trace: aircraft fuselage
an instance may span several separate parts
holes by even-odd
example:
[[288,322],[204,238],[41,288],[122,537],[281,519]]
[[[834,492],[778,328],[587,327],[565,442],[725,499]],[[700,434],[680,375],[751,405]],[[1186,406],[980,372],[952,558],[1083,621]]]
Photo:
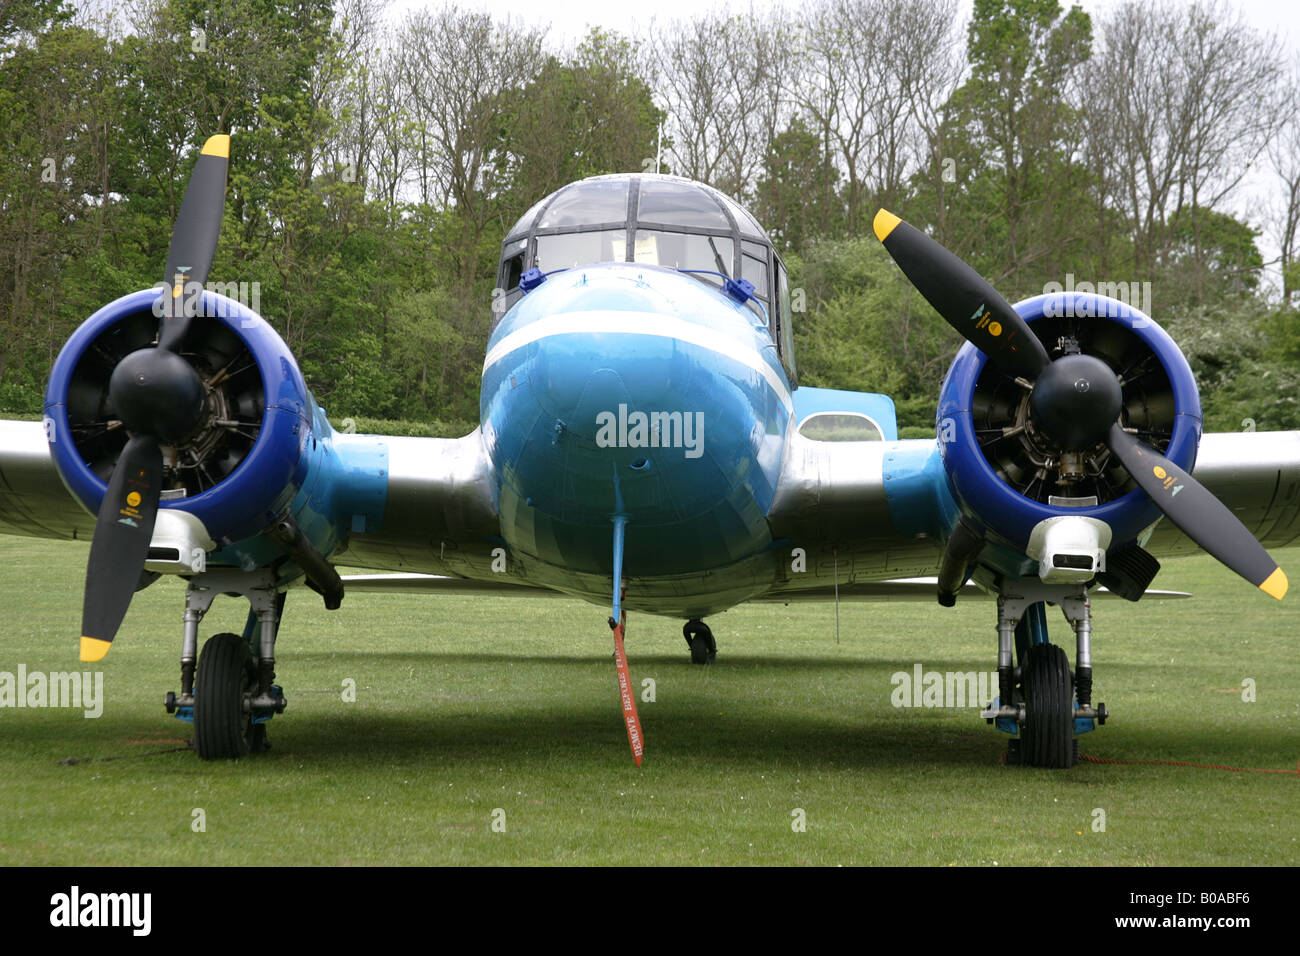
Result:
[[[773,543],[766,519],[775,491],[793,406],[790,385],[764,321],[754,311],[694,277],[667,268],[623,263],[599,263],[554,274],[523,298],[500,322],[487,347],[481,395],[481,432],[495,471],[502,535],[514,555],[546,565],[546,578],[567,577],[569,590],[585,594],[601,579],[606,594],[613,569],[613,519],[626,518],[625,577],[638,579],[673,578],[724,570],[761,556]],[[767,586],[754,579],[755,594]]]

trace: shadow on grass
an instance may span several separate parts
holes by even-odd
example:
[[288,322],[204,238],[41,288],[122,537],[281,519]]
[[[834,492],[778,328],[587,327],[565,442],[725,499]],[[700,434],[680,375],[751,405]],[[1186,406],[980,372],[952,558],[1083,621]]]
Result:
[[[693,701],[668,709],[642,703],[640,710],[648,762],[797,770],[808,768],[920,772],[958,768],[997,769],[1009,738],[988,726],[971,711],[922,714],[916,711],[890,711],[832,720],[820,715],[788,714],[756,704],[748,713],[718,713],[705,702]],[[576,707],[568,711],[526,709],[511,715],[495,713],[413,716],[355,714],[307,720],[283,732],[286,756],[378,762],[432,757],[440,761],[501,765],[568,763],[576,769],[631,764],[626,736],[615,701],[608,708]],[[1132,726],[1118,733],[1107,727],[1079,737],[1081,752],[1103,758],[1130,761],[1173,761],[1247,767],[1295,769],[1300,748],[1300,730],[1281,727],[1263,734],[1225,736],[1215,724],[1198,724],[1181,728]]]
[[[515,714],[464,714],[426,717],[354,715],[305,721],[272,738],[283,745],[284,758],[371,763],[430,759],[462,765],[571,767],[576,771],[632,765],[626,735],[614,701],[609,708],[596,714],[588,707],[568,713],[524,709]],[[812,767],[845,769],[996,766],[1004,744],[973,728],[969,731],[883,724],[866,727],[773,713],[720,716],[704,707],[680,707],[673,713],[655,713],[641,705],[647,765],[709,764],[795,770]]]
[[[54,727],[26,727],[18,749],[25,756],[47,755],[50,763],[69,763],[71,773],[116,764],[190,767],[191,773],[228,767],[255,776],[303,766],[334,771],[381,772],[412,765],[586,774],[633,768],[617,707],[574,706],[571,711],[526,709],[510,712],[399,715],[354,711],[338,715],[284,715],[271,724],[272,751],[234,763],[200,763],[194,755],[176,750],[189,728],[154,728],[155,737],[140,737],[140,726],[122,727],[91,742]],[[879,772],[923,775],[953,771],[1047,774],[999,765],[1008,738],[988,728],[971,713],[954,720],[918,716],[871,716],[860,723],[772,711],[719,715],[703,703],[691,703],[668,710],[641,705],[646,745],[646,771],[755,770],[805,772],[817,770]],[[1300,731],[1286,730],[1232,741],[1210,724],[1176,730],[1138,727],[1120,735],[1106,729],[1079,738],[1082,753],[1132,764],[1083,765],[1066,775],[1086,780],[1143,773],[1197,775],[1205,770],[1142,765],[1144,761],[1172,761],[1263,768],[1296,768]],[[1278,773],[1275,778],[1294,786],[1300,778]]]
[[[312,678],[296,690],[302,703],[271,723],[272,752],[240,763],[273,771],[290,763],[328,769],[365,771],[412,764],[482,768],[510,767],[582,773],[632,766],[615,692],[613,663],[602,654],[532,657],[500,653],[350,651],[296,654]],[[997,770],[1008,738],[984,724],[973,709],[892,708],[889,704],[889,674],[901,667],[897,661],[736,655],[707,667],[693,665],[681,655],[652,655],[633,661],[633,680],[653,674],[660,684],[660,703],[639,703],[647,747],[647,767],[690,767],[857,770],[921,774],[949,770]],[[1130,699],[1113,725],[1080,738],[1081,751],[1104,758],[1133,761],[1165,760],[1275,768],[1293,767],[1300,750],[1300,730],[1289,726],[1222,727],[1209,718],[1174,718],[1164,709],[1145,713],[1140,699]],[[13,725],[0,755],[103,764],[111,761],[203,767],[192,754],[159,752],[193,735],[190,727],[129,704],[102,719],[84,722],[32,717]],[[340,691],[319,678],[325,664],[415,668],[416,679],[381,678],[362,705],[325,704]],[[1088,776],[1133,770],[1092,765],[1077,772]],[[290,664],[285,682],[291,702],[296,694]],[[975,670],[974,661],[944,661],[947,666]],[[784,679],[797,673],[810,678],[804,682]],[[662,693],[670,676],[672,693]]]
[[[612,696],[607,708],[575,703],[571,708],[523,708],[504,714],[500,703],[483,712],[378,713],[355,710],[330,715],[299,713],[277,717],[268,728],[273,749],[267,754],[241,760],[238,765],[272,769],[286,763],[343,771],[421,763],[467,767],[557,769],[583,772],[633,766],[616,699]],[[996,767],[1005,744],[976,720],[969,726],[936,726],[893,720],[856,724],[813,716],[787,714],[757,706],[748,713],[718,714],[713,703],[695,700],[669,709],[641,704],[648,767],[655,766],[788,769],[907,769],[951,767]],[[160,727],[128,719],[113,726],[100,723],[89,736],[65,725],[34,724],[23,727],[5,749],[6,759],[40,757],[78,769],[103,767],[107,762],[163,764],[198,762],[193,754],[161,752],[192,736],[189,726]]]
[[[719,652],[718,660],[708,665],[693,665],[685,649],[681,654],[637,654],[634,647],[628,647],[629,666],[634,672],[639,668],[666,667],[703,675],[713,672],[724,674],[730,671],[764,669],[791,671],[887,669],[891,672],[901,670],[909,672],[915,662],[941,661],[946,666],[953,665],[954,669],[995,671],[996,667],[971,661],[952,662],[933,655],[910,656],[905,660],[898,657],[864,657],[855,651],[854,656],[828,657],[750,655]],[[400,665],[448,666],[453,665],[494,665],[507,664],[521,666],[579,665],[586,668],[607,662],[612,669],[613,649],[578,655],[522,655],[515,653],[419,651],[415,652],[380,650],[369,651],[349,648],[335,652],[325,651],[286,652],[280,660],[285,668],[291,668],[294,660],[307,664],[328,662],[336,664],[351,660]]]

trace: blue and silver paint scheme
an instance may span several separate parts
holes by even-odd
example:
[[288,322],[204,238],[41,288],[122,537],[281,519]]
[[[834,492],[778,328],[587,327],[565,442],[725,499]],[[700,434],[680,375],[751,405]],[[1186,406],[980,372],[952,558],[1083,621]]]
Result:
[[[355,564],[549,588],[608,606],[614,589],[616,523],[625,528],[623,567],[629,611],[698,618],[752,599],[935,573],[946,537],[964,513],[989,535],[981,562],[1001,575],[1033,574],[1025,551],[1033,526],[1062,512],[1024,497],[997,475],[978,447],[970,404],[986,359],[970,345],[958,352],[941,392],[936,439],[899,441],[892,400],[883,395],[794,386],[762,306],[730,297],[709,278],[655,265],[614,260],[556,271],[519,298],[493,329],[484,362],[478,430],[458,440],[338,435],[312,397],[287,346],[261,317],[233,300],[206,292],[203,311],[232,330],[255,357],[265,393],[265,413],[255,445],[228,478],[201,493],[161,504],[193,515],[216,542],[208,562],[251,569],[278,562],[284,553],[266,529],[288,513],[319,552]],[[1176,344],[1142,312],[1114,300],[1075,292],[1032,298],[1015,307],[1029,323],[1070,308],[1131,329],[1157,355],[1172,385],[1176,414],[1168,456],[1188,471],[1194,466],[1202,421],[1194,381]],[[72,337],[55,365],[44,405],[49,451],[63,481],[87,512],[96,513],[107,486],[80,457],[68,437],[67,390],[80,357],[112,324],[154,309],[156,288],[127,295],[96,312]],[[1155,506],[1137,490],[1100,506],[1070,510],[1108,523],[1116,543],[1136,540],[1160,518]],[[858,416],[879,431],[878,440],[814,440],[800,427],[819,414]]]
[[[598,263],[553,274],[516,304],[499,323],[487,347],[481,395],[481,432],[496,481],[502,537],[513,554],[546,565],[546,578],[569,591],[607,593],[613,569],[612,521],[626,518],[625,574],[630,578],[664,580],[696,575],[703,595],[710,570],[720,572],[764,553],[773,542],[766,520],[780,475],[782,454],[794,407],[791,387],[762,316],[696,277],[667,268],[623,263]],[[770,573],[751,578],[754,594],[770,584]],[[714,610],[715,596],[698,613]],[[638,414],[648,426],[637,431]]]
[[[160,509],[182,511],[194,516],[218,547],[206,557],[209,564],[258,569],[282,557],[283,551],[266,532],[276,519],[289,515],[316,549],[328,555],[353,531],[378,531],[382,524],[386,491],[386,452],[383,441],[371,438],[362,442],[336,433],[313,398],[287,345],[263,318],[240,302],[207,290],[201,300],[203,320],[223,323],[240,339],[255,360],[261,379],[265,408],[257,438],[249,452],[228,477],[197,495],[162,500]],[[79,361],[101,336],[117,324],[144,313],[152,316],[159,292],[154,288],[128,294],[101,308],[77,329],[59,354],[51,374],[44,405],[46,438],[58,472],[73,497],[91,514],[97,513],[108,485],[82,459],[71,437],[66,397]]]

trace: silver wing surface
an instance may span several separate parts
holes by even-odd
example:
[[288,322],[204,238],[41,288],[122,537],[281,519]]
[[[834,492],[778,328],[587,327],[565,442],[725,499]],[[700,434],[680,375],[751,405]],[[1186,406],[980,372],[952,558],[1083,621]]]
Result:
[[[942,542],[897,517],[901,500],[912,513],[925,513],[938,453],[932,442],[809,442],[797,436],[789,443],[785,467],[769,519],[774,538],[808,550],[809,572],[778,581],[770,600],[826,599],[839,586],[842,600],[906,600],[917,594],[932,594],[928,585],[905,580],[934,574],[942,551]],[[485,591],[534,595],[544,589],[530,586],[526,567],[513,567],[501,574],[492,567],[500,532],[490,465],[477,431],[458,439],[335,435],[336,442],[382,442],[390,458],[385,515],[379,530],[352,534],[334,561],[350,567],[433,575],[442,581],[357,580],[356,590]],[[1300,432],[1206,433],[1193,474],[1268,548],[1282,547],[1300,540]],[[42,422],[0,420],[0,533],[59,539],[88,539],[95,521],[65,489],[50,455]],[[1194,553],[1198,547],[1167,521],[1160,521],[1146,547],[1158,557]],[[830,541],[845,541],[844,529],[853,529],[848,546],[830,547]]]

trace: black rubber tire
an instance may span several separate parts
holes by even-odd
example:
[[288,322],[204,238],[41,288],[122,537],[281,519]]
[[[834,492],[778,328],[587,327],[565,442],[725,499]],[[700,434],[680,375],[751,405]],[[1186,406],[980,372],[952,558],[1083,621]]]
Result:
[[709,628],[702,622],[695,619],[686,623],[683,628],[683,634],[690,650],[692,664],[702,665],[712,663],[716,657],[716,642]]
[[1064,649],[1054,644],[1036,644],[1030,647],[1024,667],[1022,681],[1026,708],[1020,757],[1022,765],[1052,769],[1065,769],[1074,766],[1077,759],[1073,730],[1073,682]]
[[243,711],[244,692],[256,690],[257,681],[256,667],[248,644],[241,636],[231,633],[215,634],[205,643],[199,658],[195,679],[195,748],[200,758],[205,760],[236,759],[249,753],[251,743],[262,744],[265,730],[251,723],[251,717]]

